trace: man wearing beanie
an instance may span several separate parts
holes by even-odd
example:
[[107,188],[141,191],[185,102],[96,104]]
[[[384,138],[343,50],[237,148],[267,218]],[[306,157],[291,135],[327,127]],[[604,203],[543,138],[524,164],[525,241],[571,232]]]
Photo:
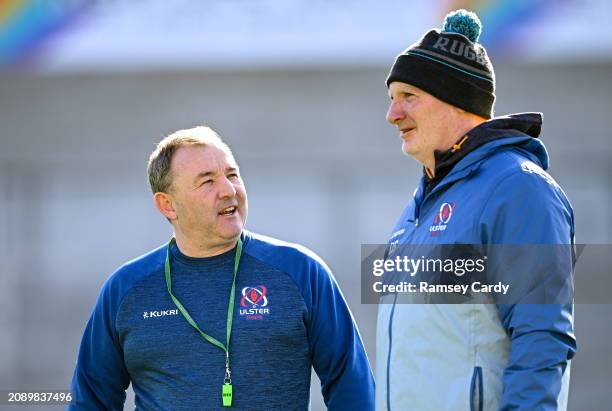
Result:
[[[546,171],[549,161],[545,147],[538,138],[542,122],[541,113],[526,113],[494,117],[495,74],[485,49],[478,41],[482,24],[474,13],[461,10],[447,14],[443,30],[432,29],[396,58],[387,79],[388,92],[391,100],[386,119],[399,129],[403,152],[423,165],[423,177],[392,232],[387,249],[387,259],[412,246],[440,247],[452,243],[454,261],[466,261],[458,244],[481,250],[486,265],[484,282],[498,282],[509,287],[509,294],[483,294],[473,287],[468,293],[425,290],[423,294],[392,292],[381,296],[378,315],[376,404],[378,410],[566,410],[569,381],[570,361],[576,351],[573,321],[573,268],[574,220],[572,207],[561,188]],[[470,277],[454,270],[450,280],[474,284]],[[414,279],[432,283],[431,274],[422,269]],[[492,256],[503,245],[505,251]]]

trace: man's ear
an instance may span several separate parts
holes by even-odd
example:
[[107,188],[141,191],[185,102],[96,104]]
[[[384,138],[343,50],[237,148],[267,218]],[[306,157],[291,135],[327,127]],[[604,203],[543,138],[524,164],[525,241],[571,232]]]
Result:
[[156,192],[153,197],[156,208],[170,221],[177,219],[177,216],[173,198],[170,194],[162,192]]

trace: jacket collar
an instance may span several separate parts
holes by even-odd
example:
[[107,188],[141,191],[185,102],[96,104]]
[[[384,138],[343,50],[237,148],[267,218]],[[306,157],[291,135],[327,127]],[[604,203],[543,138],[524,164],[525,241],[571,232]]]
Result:
[[[430,192],[442,181],[475,163],[491,153],[497,147],[510,144],[523,144],[527,150],[532,152],[545,170],[548,166],[548,156],[544,147],[537,139],[541,131],[542,113],[520,113],[510,115],[497,117],[480,124],[472,129],[451,148],[443,152],[438,150],[434,151],[435,165],[435,177],[431,178],[424,169],[423,173],[426,184],[426,193]],[[486,145],[487,150],[477,150]],[[534,140],[538,144],[530,144],[530,140]],[[468,173],[458,173],[465,177]],[[456,181],[458,175],[451,180]]]

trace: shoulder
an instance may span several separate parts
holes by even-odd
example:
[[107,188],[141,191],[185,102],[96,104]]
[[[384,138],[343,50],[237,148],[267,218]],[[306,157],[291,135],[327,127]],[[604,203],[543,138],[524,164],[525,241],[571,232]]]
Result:
[[566,195],[556,181],[539,163],[530,153],[519,148],[509,147],[509,148],[495,152],[483,161],[475,174],[474,178],[481,188],[488,188],[490,193],[517,200],[526,198],[516,198],[515,195],[528,195],[532,198],[544,199],[548,198],[560,201],[569,205]]
[[336,281],[330,269],[320,257],[312,251],[302,245],[291,243],[245,231],[244,236],[244,252],[252,257],[277,270],[287,275],[296,286],[309,310],[321,296],[330,291],[338,288]]
[[556,208],[565,210],[568,214],[573,214],[573,210],[568,198],[556,180],[544,169],[548,167],[547,155],[544,161],[534,153],[518,146],[508,146],[494,152],[482,161],[473,177],[473,182],[486,197],[483,205],[516,204],[531,203],[532,205],[555,204]]
[[163,270],[166,254],[166,243],[149,252],[125,263],[115,270],[106,281],[103,286],[99,297],[106,300],[114,305],[119,305],[127,293],[139,282],[151,275],[159,272]]
[[574,235],[574,220],[573,209],[567,197],[557,182],[533,159],[517,150],[506,150],[489,158],[479,172],[483,174],[475,179],[480,181],[479,188],[485,192],[480,218],[487,240],[494,243],[516,242],[529,243],[570,243]]
[[344,298],[336,280],[326,263],[315,253],[302,245],[283,241],[269,237],[251,233],[244,230],[244,252],[254,258],[287,276],[296,287],[301,296],[308,314],[306,320],[308,324],[314,325],[313,319],[320,315],[321,310],[325,311],[330,307],[336,307],[339,303],[344,304]]
[[304,270],[322,270],[329,271],[329,269],[323,260],[315,253],[306,247],[299,244],[288,242],[262,235],[249,232],[245,230],[244,239],[244,252],[249,255],[281,271],[289,273]]

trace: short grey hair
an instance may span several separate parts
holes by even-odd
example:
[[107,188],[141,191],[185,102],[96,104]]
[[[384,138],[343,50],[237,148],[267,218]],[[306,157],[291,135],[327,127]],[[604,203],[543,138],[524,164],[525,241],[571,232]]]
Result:
[[161,192],[168,193],[171,188],[172,179],[170,173],[172,157],[177,150],[184,146],[215,146],[227,151],[232,156],[230,148],[213,129],[207,126],[199,126],[192,128],[179,130],[169,135],[160,141],[155,149],[150,155],[147,168],[150,187],[153,193]]

